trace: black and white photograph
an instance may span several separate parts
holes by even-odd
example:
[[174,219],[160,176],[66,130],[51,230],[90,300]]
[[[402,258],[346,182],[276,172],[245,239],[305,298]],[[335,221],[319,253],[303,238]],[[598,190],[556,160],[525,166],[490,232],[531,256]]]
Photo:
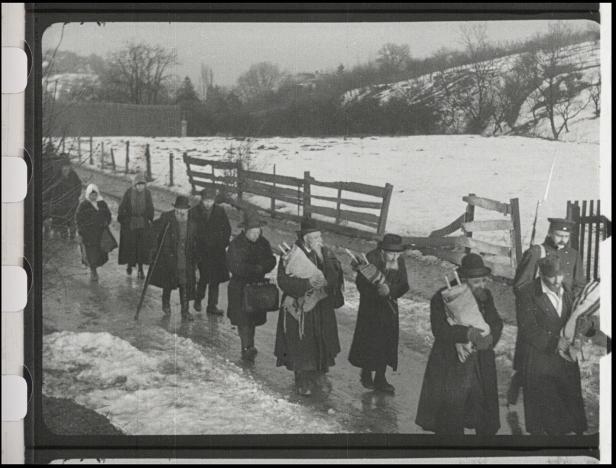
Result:
[[50,433],[74,436],[141,436],[398,434],[451,436],[516,436],[531,442],[539,437],[598,436],[601,415],[599,362],[611,345],[600,324],[601,242],[611,236],[611,204],[601,197],[600,171],[601,71],[600,23],[585,19],[533,19],[378,21],[144,21],[55,21],[43,32],[41,53],[42,255],[42,419]]

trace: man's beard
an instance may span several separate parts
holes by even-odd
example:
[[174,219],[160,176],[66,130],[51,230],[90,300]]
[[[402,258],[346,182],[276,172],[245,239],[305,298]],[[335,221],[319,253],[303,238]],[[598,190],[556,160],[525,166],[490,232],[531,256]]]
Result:
[[484,288],[476,288],[475,290],[471,289],[471,290],[473,294],[477,299],[481,301],[485,301],[487,298],[487,290]]
[[310,247],[316,254],[320,261],[323,261],[323,257],[322,246],[319,244]]

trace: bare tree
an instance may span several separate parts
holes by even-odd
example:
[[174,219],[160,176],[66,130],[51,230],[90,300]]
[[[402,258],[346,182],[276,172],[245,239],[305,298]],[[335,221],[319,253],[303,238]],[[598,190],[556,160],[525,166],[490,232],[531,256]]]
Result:
[[275,64],[267,62],[261,62],[251,66],[248,71],[241,75],[238,79],[237,86],[240,96],[244,102],[253,102],[265,98],[275,90],[282,80],[284,75]]
[[378,56],[376,60],[380,68],[387,73],[398,72],[405,70],[410,62],[410,49],[408,44],[400,44],[388,43],[383,45],[378,52]]
[[466,85],[461,86],[459,92],[462,105],[467,115],[469,129],[474,132],[481,132],[486,126],[490,118],[494,114],[495,88],[498,81],[498,77],[495,65],[495,60],[491,58],[492,47],[488,40],[486,22],[476,24],[465,24],[460,27],[460,37],[470,63],[465,74],[467,75]]
[[159,46],[152,46],[142,43],[130,43],[125,48],[110,55],[108,61],[108,65],[103,78],[103,86],[110,95],[108,97],[127,101],[136,104],[157,104],[165,94],[165,87],[171,76],[168,72],[171,66],[177,63],[176,53],[165,49]]
[[596,117],[599,117],[601,109],[600,110],[601,101],[600,103],[601,93],[601,77],[600,73],[596,73],[593,77],[593,83],[590,85],[589,90],[590,98],[593,103],[594,107],[594,112]]
[[553,139],[557,140],[563,130],[568,131],[568,122],[579,114],[588,104],[590,100],[580,99],[580,92],[588,85],[582,81],[581,65],[573,62],[569,58],[570,53],[565,46],[572,44],[574,33],[571,27],[561,22],[549,24],[549,32],[542,40],[537,50],[530,52],[530,56],[534,63],[532,80],[537,84],[537,88],[533,96],[535,113],[538,109],[543,112],[550,123]]

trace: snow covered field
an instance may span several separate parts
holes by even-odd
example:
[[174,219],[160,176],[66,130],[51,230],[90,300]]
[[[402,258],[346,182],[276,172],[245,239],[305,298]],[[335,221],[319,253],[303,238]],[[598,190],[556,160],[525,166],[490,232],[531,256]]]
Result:
[[[304,171],[310,171],[312,176],[323,181],[354,181],[380,186],[390,183],[394,186],[389,215],[387,229],[409,235],[425,235],[448,224],[464,212],[465,204],[461,197],[469,193],[505,202],[517,196],[520,200],[524,247],[528,244],[536,202],[543,197],[552,161],[556,158],[554,174],[547,202],[541,208],[537,239],[542,239],[547,229],[546,216],[565,216],[567,200],[599,199],[599,180],[600,160],[598,143],[556,142],[542,139],[512,136],[486,137],[471,135],[433,135],[428,136],[344,138],[258,138],[248,140],[220,137],[182,138],[156,138],[130,137],[130,171],[145,170],[145,145],[150,144],[154,184],[167,185],[169,180],[169,152],[174,155],[174,187],[182,192],[190,189],[182,157],[183,152],[196,157],[219,160],[228,152],[250,148],[254,170],[271,173],[275,164],[277,174],[302,177]],[[100,167],[100,144],[104,145],[107,164],[113,147],[117,168],[124,169],[125,137],[103,137],[94,139],[95,152],[94,165]],[[508,233],[484,233],[480,238],[508,243]],[[476,219],[496,219],[502,215],[477,209]],[[253,201],[269,209],[269,199],[253,196]],[[297,213],[297,207],[279,203],[279,209]],[[77,148],[67,141],[66,150],[77,156]],[[594,120],[587,133],[598,132],[598,120]],[[86,142],[82,139],[82,157],[87,165]],[[323,189],[327,195],[336,195],[334,189]],[[360,198],[356,195],[343,194],[350,198]]]

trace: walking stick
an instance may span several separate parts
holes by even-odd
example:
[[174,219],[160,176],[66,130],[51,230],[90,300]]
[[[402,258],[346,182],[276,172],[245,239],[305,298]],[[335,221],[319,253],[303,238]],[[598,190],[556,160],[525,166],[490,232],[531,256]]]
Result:
[[137,309],[134,318],[136,322],[139,318],[140,310],[141,310],[147,289],[149,285],[152,273],[158,261],[162,248],[170,223],[167,223],[163,232],[160,243],[158,247],[154,261],[150,266],[146,277],[145,282]]

